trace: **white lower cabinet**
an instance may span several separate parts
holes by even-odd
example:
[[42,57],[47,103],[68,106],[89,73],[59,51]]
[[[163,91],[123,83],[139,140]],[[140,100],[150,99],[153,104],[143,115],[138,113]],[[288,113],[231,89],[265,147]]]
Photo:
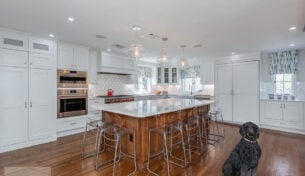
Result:
[[277,101],[273,101],[267,100],[265,101],[261,101],[260,105],[261,113],[260,118],[261,116],[261,124],[275,127],[292,129],[299,130],[303,130],[304,128],[304,113],[303,102],[293,102]]

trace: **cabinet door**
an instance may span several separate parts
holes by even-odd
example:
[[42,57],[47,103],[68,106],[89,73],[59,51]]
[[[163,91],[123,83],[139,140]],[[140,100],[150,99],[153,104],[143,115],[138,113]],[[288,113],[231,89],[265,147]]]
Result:
[[84,47],[74,47],[74,64],[77,70],[86,71],[88,70],[89,66],[89,52],[88,48]]
[[169,68],[164,68],[164,83],[169,83]]
[[89,69],[88,74],[89,83],[94,84],[98,83],[97,82],[97,59],[98,55],[97,51],[90,51],[89,65]]
[[258,61],[250,62],[237,63],[233,64],[233,121],[242,123],[250,121],[259,124],[259,72]]
[[282,102],[272,101],[263,101],[262,104],[261,108],[262,114],[262,118],[264,119],[279,120],[283,120],[283,109],[282,111],[283,104]]
[[303,103],[299,102],[285,102],[284,104],[283,117],[285,121],[293,122],[297,122],[302,123],[303,121]]
[[49,54],[53,54],[54,52],[54,42],[50,40],[41,39],[35,38],[30,38],[29,41],[29,51],[38,53]]
[[74,61],[73,46],[64,44],[59,44],[58,47],[58,54],[57,58],[58,60],[57,62],[58,68],[65,69],[75,69]]
[[178,72],[177,68],[171,68],[171,83],[177,83],[178,81]]
[[29,55],[29,60],[30,68],[36,68],[47,69],[51,69],[55,68],[55,57],[54,59],[53,55],[48,54],[34,53],[30,52]]
[[22,67],[26,68],[27,66],[28,68],[28,52],[22,51],[13,50],[7,49],[1,49],[0,47],[0,65],[5,66]]
[[29,136],[30,140],[53,136],[56,135],[56,90],[55,71],[51,70],[37,69],[30,69],[29,74]]
[[215,98],[218,103],[218,107],[214,107],[216,108],[220,108],[222,111],[224,120],[227,121],[231,121],[233,120],[232,105],[232,64],[225,64],[221,65],[217,65],[216,68],[216,75],[215,94]]
[[19,34],[9,32],[1,31],[0,32],[0,48],[12,49],[17,50],[28,51],[29,47],[28,46],[28,38],[26,36]]
[[214,64],[212,63],[205,63],[200,66],[200,72],[201,70],[200,74],[201,76],[200,78],[201,84],[205,85],[214,84]]
[[0,112],[0,146],[4,146],[23,142],[27,141],[28,137],[28,69],[26,68],[4,67],[0,66]]
[[163,68],[159,67],[157,69],[157,82],[158,84],[162,83],[162,69]]

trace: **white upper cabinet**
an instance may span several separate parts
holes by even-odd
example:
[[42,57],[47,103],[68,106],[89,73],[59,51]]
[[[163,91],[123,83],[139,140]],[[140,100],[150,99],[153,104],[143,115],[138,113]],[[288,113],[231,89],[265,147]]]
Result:
[[180,69],[177,68],[179,67],[157,67],[157,83],[160,84],[176,84],[180,82]]
[[57,60],[58,68],[63,69],[76,70],[83,71],[87,71],[89,66],[89,48],[75,45],[63,43],[59,43],[58,46],[57,54],[58,54]]
[[214,84],[214,63],[204,63],[200,65],[200,81],[202,85],[205,85]]
[[97,64],[98,52],[93,50],[91,50],[89,56],[89,67],[88,76],[88,80],[90,84],[96,84],[97,82]]
[[20,51],[8,49],[4,49],[0,48],[0,65],[3,66],[25,67],[28,67],[28,52],[24,51]]
[[24,35],[12,32],[2,31],[0,31],[0,48],[10,49],[19,50],[28,51],[29,49],[29,45],[28,37]]
[[77,70],[84,70],[84,71],[88,70],[89,66],[89,48],[80,46],[75,46],[74,49],[74,66],[75,66]]
[[53,41],[49,40],[42,39],[36,38],[29,38],[29,51],[32,52],[47,54],[53,54],[54,52],[55,43]]
[[29,55],[29,64],[30,68],[36,68],[47,69],[51,69],[56,68],[55,65],[56,61],[54,55],[49,54],[35,53],[30,52]]
[[136,67],[135,60],[131,59],[130,59],[126,56],[124,56],[102,52],[101,56],[98,60],[98,66],[97,64],[98,72],[106,73],[125,74],[136,74]]

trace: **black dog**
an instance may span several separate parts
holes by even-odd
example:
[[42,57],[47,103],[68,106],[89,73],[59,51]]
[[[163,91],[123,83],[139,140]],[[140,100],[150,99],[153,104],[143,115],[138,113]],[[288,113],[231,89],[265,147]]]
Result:
[[223,166],[223,172],[225,176],[246,176],[247,172],[251,169],[251,174],[252,176],[256,176],[256,171],[259,159],[261,155],[261,149],[258,143],[257,144],[257,140],[259,137],[259,127],[255,124],[251,122],[248,122],[243,124],[240,128],[239,133],[241,134],[242,138],[232,152],[229,157],[226,161]]

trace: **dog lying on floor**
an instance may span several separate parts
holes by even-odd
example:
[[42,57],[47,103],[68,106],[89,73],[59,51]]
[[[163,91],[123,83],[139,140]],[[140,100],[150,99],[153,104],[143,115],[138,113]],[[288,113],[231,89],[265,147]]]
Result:
[[225,162],[223,166],[223,172],[225,176],[246,176],[248,171],[251,170],[251,174],[252,176],[256,176],[256,171],[259,159],[260,159],[261,153],[261,149],[257,141],[259,137],[259,127],[255,124],[251,122],[248,122],[243,124],[240,128],[239,133],[241,134],[242,138],[240,141],[233,150],[229,157]]

